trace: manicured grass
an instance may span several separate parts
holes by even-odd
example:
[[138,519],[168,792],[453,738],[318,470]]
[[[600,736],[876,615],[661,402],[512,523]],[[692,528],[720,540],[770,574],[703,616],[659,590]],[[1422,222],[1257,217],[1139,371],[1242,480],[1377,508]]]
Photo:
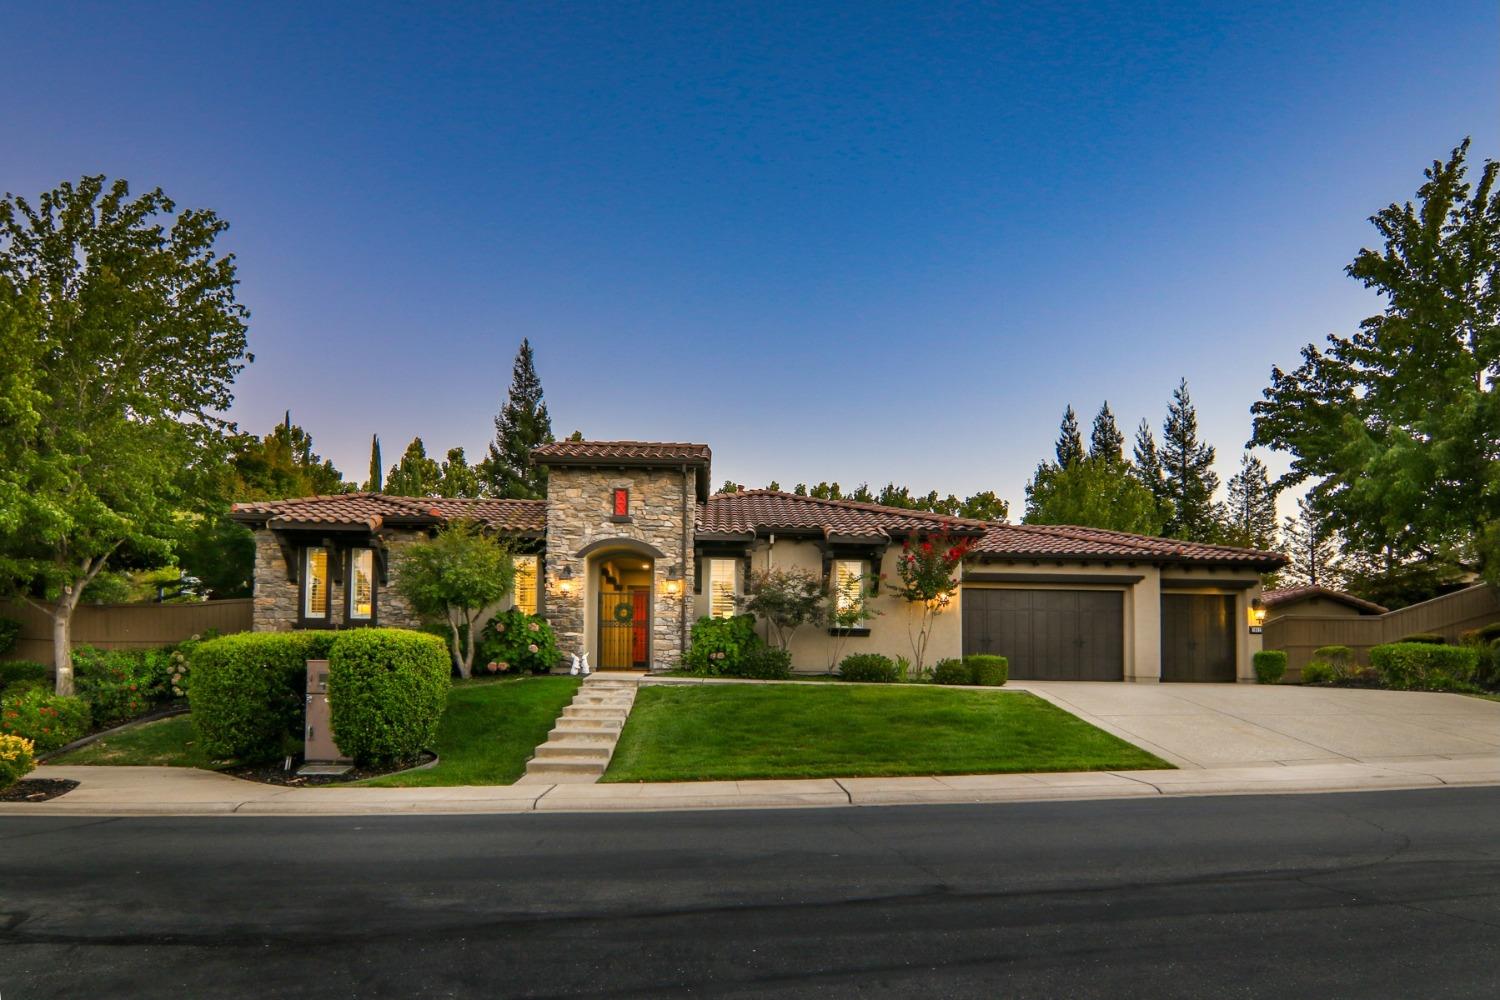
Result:
[[544,741],[559,714],[573,698],[580,681],[570,676],[544,676],[491,681],[477,680],[456,684],[450,693],[435,747],[440,759],[433,768],[371,779],[364,784],[386,787],[397,787],[510,784],[522,775],[535,747]]
[[901,686],[808,686],[769,684],[643,686],[603,781],[612,782],[919,775],[1169,768],[1167,763],[1027,693]]
[[212,760],[199,749],[189,715],[179,715],[127,728],[114,735],[107,736],[58,758],[51,759],[48,763],[73,765],[123,765],[193,767],[212,769],[223,763]]

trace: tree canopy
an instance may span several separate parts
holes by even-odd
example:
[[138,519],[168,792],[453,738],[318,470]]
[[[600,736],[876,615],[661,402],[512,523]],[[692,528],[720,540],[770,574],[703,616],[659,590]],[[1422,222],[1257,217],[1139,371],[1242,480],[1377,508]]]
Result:
[[1171,506],[1165,517],[1163,533],[1168,536],[1192,541],[1211,542],[1218,539],[1220,517],[1213,498],[1219,484],[1218,475],[1211,470],[1215,459],[1215,448],[1198,440],[1196,410],[1191,400],[1185,378],[1174,391],[1162,429],[1162,442],[1157,452],[1164,486],[1164,498]]
[[384,492],[396,496],[420,497],[441,495],[440,488],[444,472],[437,461],[427,456],[425,446],[421,438],[417,437],[410,442],[398,463],[392,466],[386,475]]
[[35,202],[10,194],[0,199],[0,452],[0,585],[46,608],[52,618],[58,692],[72,692],[69,627],[81,591],[116,557],[157,565],[171,558],[176,513],[217,496],[213,472],[222,465],[232,382],[246,361],[246,309],[236,301],[235,259],[215,246],[228,225],[209,210],[181,210],[158,188],[133,198],[125,181],[91,176],[44,193]]
[[1224,507],[1224,538],[1229,544],[1269,550],[1277,545],[1278,531],[1275,488],[1270,483],[1266,466],[1258,457],[1247,452],[1242,455],[1240,470],[1228,481],[1226,501]]
[[1026,487],[1027,503],[1024,524],[1079,525],[1149,535],[1159,534],[1163,523],[1154,498],[1129,467],[1103,458],[1088,457],[1065,468],[1045,463]]
[[[513,364],[512,381],[506,400],[494,421],[495,436],[486,456],[477,469],[486,494],[494,497],[542,499],[546,497],[546,468],[538,465],[532,460],[531,449],[554,440],[541,382],[535,370],[533,352],[529,340],[523,339]],[[581,439],[581,434],[575,432],[574,439]]]
[[1279,482],[1284,486],[1311,482],[1312,502],[1354,551],[1390,560],[1450,560],[1500,582],[1500,286],[1500,191],[1496,191],[1497,162],[1487,160],[1475,185],[1467,181],[1467,139],[1444,161],[1435,161],[1425,172],[1414,203],[1390,204],[1370,218],[1384,244],[1382,249],[1362,249],[1345,271],[1385,300],[1384,311],[1363,321],[1352,336],[1328,335],[1326,347],[1304,346],[1299,367],[1289,372],[1275,366],[1262,400],[1254,404],[1254,443],[1289,452],[1293,467]]

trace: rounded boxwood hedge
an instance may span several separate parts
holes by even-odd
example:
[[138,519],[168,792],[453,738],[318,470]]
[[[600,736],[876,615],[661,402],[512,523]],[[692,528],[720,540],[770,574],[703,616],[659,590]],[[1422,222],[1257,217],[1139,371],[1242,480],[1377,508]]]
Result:
[[838,674],[841,679],[849,681],[880,683],[894,683],[900,681],[900,669],[892,659],[881,654],[873,653],[864,653],[847,656],[840,664]]
[[410,630],[373,628],[340,632],[329,650],[329,700],[334,741],[341,751],[361,764],[389,764],[412,760],[434,740],[450,687],[450,658],[446,645],[435,636]]
[[1399,642],[1373,647],[1370,651],[1370,661],[1386,687],[1394,689],[1435,690],[1464,690],[1471,687],[1480,657],[1477,648],[1430,644],[1423,642]]
[[972,683],[972,677],[970,669],[962,660],[955,658],[945,658],[935,663],[931,676],[931,682],[940,685],[967,685]]
[[189,698],[194,728],[201,746],[211,757],[263,762],[283,755],[302,741],[306,683],[306,659],[326,659],[333,632],[244,632],[207,640],[197,645],[191,654],[192,683]]
[[1285,674],[1287,668],[1288,658],[1286,652],[1279,650],[1262,650],[1255,653],[1251,659],[1258,684],[1274,684],[1279,682]]
[[979,686],[1003,686],[1008,681],[1008,659],[1003,656],[984,654],[972,654],[964,658],[964,663],[970,672],[970,683]]

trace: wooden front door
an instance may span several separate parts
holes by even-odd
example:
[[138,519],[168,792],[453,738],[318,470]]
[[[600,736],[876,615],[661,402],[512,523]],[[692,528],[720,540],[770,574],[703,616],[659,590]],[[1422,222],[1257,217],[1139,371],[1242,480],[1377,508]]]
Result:
[[646,588],[612,589],[600,589],[597,612],[598,630],[598,668],[605,670],[625,670],[649,665],[650,607],[650,591]]

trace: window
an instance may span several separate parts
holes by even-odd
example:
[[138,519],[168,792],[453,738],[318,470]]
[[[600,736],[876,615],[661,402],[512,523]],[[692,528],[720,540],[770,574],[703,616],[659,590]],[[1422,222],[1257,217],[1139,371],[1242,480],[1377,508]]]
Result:
[[727,618],[735,615],[736,579],[736,567],[734,559],[709,559],[708,563],[710,604],[708,616],[716,618]]
[[515,608],[529,615],[538,614],[537,588],[540,556],[533,554],[528,555],[518,555],[514,557],[515,573],[513,596]]
[[624,488],[617,488],[613,490],[612,511],[613,516],[618,517],[629,517],[629,490]]
[[[837,615],[851,615],[862,606],[864,595],[863,583],[864,567],[863,560],[835,560],[834,572],[835,610]],[[840,624],[846,627],[860,623],[843,620]]]
[[328,550],[320,546],[312,546],[304,549],[303,580],[303,601],[302,616],[306,619],[327,619],[329,615],[329,577]]
[[368,548],[356,548],[350,550],[348,593],[349,598],[348,619],[352,621],[367,621],[373,619],[374,603],[374,552]]

